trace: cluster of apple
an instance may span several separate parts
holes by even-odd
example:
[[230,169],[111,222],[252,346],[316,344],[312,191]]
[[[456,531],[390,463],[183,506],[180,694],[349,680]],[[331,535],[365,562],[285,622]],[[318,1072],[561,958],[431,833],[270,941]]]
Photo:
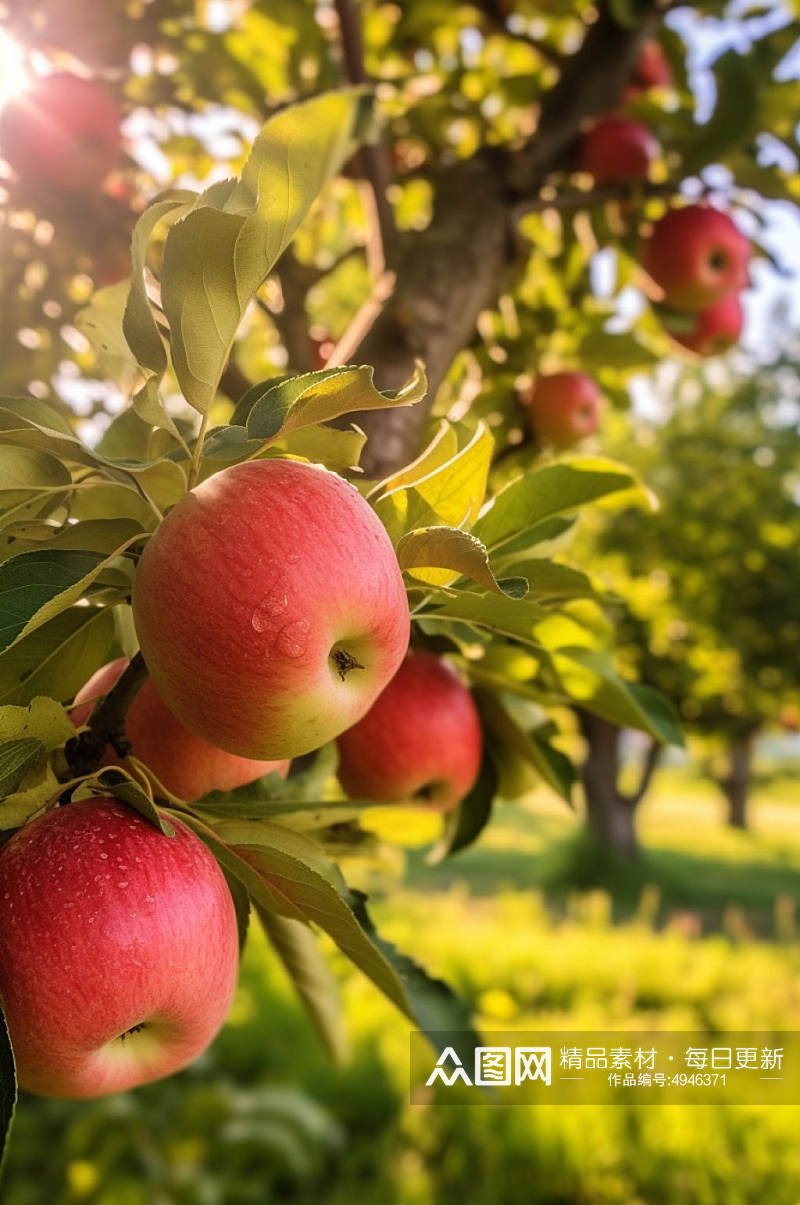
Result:
[[[340,782],[352,797],[368,800],[403,800],[446,811],[463,799],[478,775],[482,753],[482,731],[473,698],[451,665],[434,654],[408,650],[410,617],[402,575],[387,531],[354,486],[322,467],[270,458],[232,466],[205,480],[172,509],[149,542],[137,568],[133,601],[136,629],[150,674],[128,709],[126,725],[133,751],[165,788],[187,801],[253,781],[271,769],[285,776],[291,759],[338,737]],[[23,1087],[33,1092],[77,1098],[116,1092],[172,1073],[205,1050],[225,1019],[237,978],[238,946],[234,904],[219,865],[197,836],[177,820],[172,839],[113,798],[93,798],[52,809],[19,831],[0,852],[0,991]],[[73,722],[85,724],[94,700],[111,689],[127,664],[123,658],[101,667],[75,699]],[[110,748],[104,764],[118,764]]]
[[663,292],[662,322],[675,340],[701,356],[710,356],[726,351],[736,344],[742,331],[743,319],[740,292],[747,287],[750,244],[727,214],[706,204],[694,204],[670,211],[656,223],[645,247],[643,266]]
[[[723,353],[738,342],[744,321],[739,292],[747,286],[750,245],[727,214],[703,203],[672,209],[655,224],[642,253],[642,266],[662,292],[661,321],[673,339],[700,356]],[[543,445],[563,450],[596,432],[602,418],[603,396],[596,382],[582,371],[566,371],[539,376],[521,397],[534,438]],[[592,175],[597,186],[646,181],[659,148],[656,140],[645,124],[622,113],[611,113],[596,120],[582,136],[578,154],[579,167]],[[643,46],[632,79],[621,99],[627,103],[651,88],[666,87],[673,81],[670,67],[659,44],[650,40]]]
[[[699,355],[708,356],[722,353],[736,344],[741,334],[743,318],[739,292],[747,285],[748,243],[727,215],[705,205],[695,205],[670,212],[656,224],[644,250],[643,266],[663,292],[662,322],[675,341]],[[583,136],[578,156],[581,169],[591,174],[598,185],[647,180],[659,147],[650,130],[641,122],[619,113],[600,118]],[[643,48],[633,78],[622,99],[630,101],[649,88],[668,86],[672,80],[670,67],[658,43],[649,41]]]

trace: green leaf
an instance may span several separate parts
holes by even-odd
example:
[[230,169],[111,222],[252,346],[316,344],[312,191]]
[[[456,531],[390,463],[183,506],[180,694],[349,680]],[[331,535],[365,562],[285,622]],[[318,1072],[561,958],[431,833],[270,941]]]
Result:
[[578,516],[573,515],[568,517],[558,516],[540,522],[503,542],[502,549],[495,557],[495,563],[503,566],[505,572],[515,567],[518,561],[526,559],[545,558],[560,552],[571,537]]
[[494,442],[487,426],[482,421],[469,441],[455,456],[440,465],[410,486],[403,486],[370,500],[395,543],[406,533],[417,528],[440,525],[458,527],[472,524],[477,518],[485,495]]
[[0,430],[13,418],[21,418],[25,424],[29,423],[71,436],[73,432],[67,417],[53,405],[42,400],[31,396],[22,397],[0,397],[0,414],[2,418]]
[[713,112],[708,121],[699,128],[695,137],[684,150],[682,171],[684,175],[696,172],[708,165],[723,160],[727,152],[747,141],[756,131],[759,102],[759,81],[747,56],[730,49],[717,59],[712,68],[716,87],[716,100]]
[[71,485],[71,473],[61,461],[49,453],[28,448],[0,445],[0,505],[4,508],[14,506],[39,493],[58,492],[59,488]]
[[[531,557],[520,559],[512,558],[509,567],[513,567],[514,572],[526,580],[528,588],[528,596],[532,598],[596,598],[603,599],[608,597],[595,586],[589,576],[579,569],[541,557]],[[505,566],[505,556],[499,556],[496,571],[501,572]]]
[[31,737],[8,741],[0,745],[0,800],[16,792],[31,770],[41,770],[46,756],[46,749],[41,740]]
[[449,527],[429,527],[414,530],[401,537],[396,547],[397,558],[402,571],[411,571],[413,577],[434,585],[448,585],[459,577],[467,577],[493,592],[513,598],[523,598],[527,592],[527,582],[520,576],[499,583],[490,567],[488,553],[481,541],[465,531]]
[[228,181],[211,186],[171,228],[166,238],[162,284],[162,303],[170,331],[172,364],[185,399],[201,413],[206,413],[215,396],[237,330],[246,309],[307,214],[313,202],[349,155],[371,104],[362,88],[326,94],[284,110],[268,121],[256,139],[238,182]]
[[17,1086],[15,1062],[7,1023],[0,1002],[0,1178],[2,1174],[17,1100]]
[[370,366],[346,366],[309,373],[273,384],[253,403],[247,422],[248,438],[263,441],[273,441],[286,437],[301,428],[315,425],[352,412],[415,404],[425,396],[427,385],[422,365],[416,364],[412,378],[398,391],[379,391],[373,383],[374,369]]
[[620,491],[630,491],[637,488],[637,482],[629,470],[611,461],[589,458],[546,466],[514,480],[486,505],[472,531],[492,552],[500,548],[514,537],[545,520]]
[[213,830],[188,815],[185,820],[209,846],[223,868],[242,880],[256,905],[285,918],[316,923],[329,934],[351,961],[363,971],[400,1010],[410,1016],[410,1005],[402,984],[382,955],[363,934],[350,907],[348,890],[336,866],[328,860],[316,842],[274,824],[241,820],[221,821]]
[[147,378],[133,399],[134,410],[145,423],[164,428],[175,434],[175,426],[159,396],[159,385],[167,367],[167,355],[162,334],[159,330],[147,293],[145,277],[145,265],[148,246],[156,226],[165,218],[181,210],[185,211],[195,198],[195,194],[185,190],[176,190],[148,207],[137,221],[132,238],[132,276],[121,322],[121,329],[125,342]]
[[111,555],[68,549],[47,550],[26,552],[14,557],[0,565],[0,653],[78,601],[100,574],[114,562],[133,541],[127,541]]
[[483,691],[476,696],[483,720],[494,739],[494,748],[498,744],[506,747],[533,767],[547,784],[572,807],[572,792],[576,779],[576,772],[571,760],[542,737],[526,732],[508,712],[496,694]]
[[0,654],[0,704],[25,705],[38,695],[47,696],[63,702],[70,700],[104,660],[114,637],[114,618],[110,608],[80,606],[64,611]]
[[328,965],[319,950],[316,938],[309,926],[300,921],[280,916],[257,905],[256,910],[271,945],[281,962],[331,1056],[338,1062],[343,1062],[347,1054],[348,1044],[342,1016],[339,988]]
[[378,935],[366,907],[367,898],[363,893],[353,890],[349,893],[352,910],[363,931],[391,966],[402,983],[411,1005],[411,1015],[423,1032],[430,1035],[447,1031],[457,1036],[458,1053],[466,1065],[474,1065],[475,1049],[482,1039],[473,1028],[470,1009],[444,981],[432,977],[412,959],[398,951],[394,945]]
[[256,906],[285,919],[315,923],[332,937],[342,951],[391,1001],[426,1033],[454,1030],[463,1033],[464,1048],[473,1054],[478,1039],[471,1027],[469,1010],[444,982],[429,977],[423,969],[378,936],[365,907],[364,895],[348,889],[337,868],[324,854],[317,843],[276,825],[238,821],[221,823],[214,831],[192,816],[182,817],[203,838],[224,868],[239,877],[247,887]]
[[639,333],[635,331],[612,333],[599,328],[589,332],[581,341],[576,350],[576,354],[585,370],[606,369],[613,367],[629,371],[647,369],[658,363],[662,357],[658,351],[650,348],[643,343]]
[[141,418],[132,405],[116,416],[109,425],[97,445],[97,450],[104,457],[114,460],[131,461],[145,461],[149,459],[149,447],[152,425]]
[[251,902],[249,894],[243,883],[228,871],[222,870],[232,897],[236,917],[239,949],[240,955],[244,950],[249,929],[251,909]]
[[123,333],[123,317],[130,284],[127,279],[95,291],[88,305],[79,310],[75,317],[75,324],[96,351],[101,371],[114,379],[131,383],[138,374],[138,366]]
[[541,651],[542,645],[536,631],[536,625],[550,614],[546,609],[527,599],[514,600],[501,596],[464,591],[440,601],[438,597],[420,613],[428,620],[456,620],[482,630],[519,642]]
[[631,727],[650,733],[659,743],[682,746],[684,742],[678,719],[668,701],[656,691],[642,685],[627,683],[620,677],[608,655],[601,650],[579,647],[561,647],[553,652],[553,662],[566,691],[578,705],[622,727]]
[[358,469],[361,455],[367,438],[364,432],[354,425],[347,429],[339,429],[323,425],[315,425],[294,431],[280,440],[279,447],[288,454],[301,457],[315,463],[320,463],[335,471],[352,471]]
[[413,485],[441,466],[449,462],[459,453],[459,436],[457,427],[446,419],[442,419],[431,441],[418,458],[374,486],[369,496],[372,501],[397,489]]
[[111,795],[139,813],[166,837],[172,837],[176,834],[174,827],[155,805],[152,799],[138,782],[123,767],[106,767],[85,778],[76,794],[76,799],[84,798],[84,791],[96,795]]
[[447,815],[442,836],[428,858],[428,862],[435,864],[472,844],[483,830],[491,817],[492,807],[497,788],[497,774],[492,756],[485,747],[478,777],[473,787],[457,808]]
[[95,485],[81,490],[75,495],[71,507],[71,516],[81,520],[106,518],[110,514],[135,520],[146,530],[152,529],[158,521],[154,513],[144,498],[132,485],[109,482]]
[[0,538],[0,548],[13,536],[14,555],[29,551],[66,549],[97,553],[109,554],[121,546],[133,540],[137,534],[144,534],[141,524],[127,517],[92,519],[58,527],[39,524],[34,528],[12,528]]
[[[7,743],[34,740],[48,753],[60,747],[76,733],[64,708],[54,700],[46,697],[37,697],[26,707],[8,705],[0,707],[0,746]],[[17,828],[41,810],[47,802],[59,793],[59,783],[47,758],[37,762],[32,762],[24,777],[0,804],[0,830]]]

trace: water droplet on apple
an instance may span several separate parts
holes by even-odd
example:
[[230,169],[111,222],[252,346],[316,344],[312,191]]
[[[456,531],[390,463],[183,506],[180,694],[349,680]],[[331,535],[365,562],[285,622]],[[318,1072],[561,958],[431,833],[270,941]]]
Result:
[[275,621],[284,614],[288,606],[288,595],[283,585],[279,583],[276,587],[264,595],[258,605],[252,613],[251,622],[253,629],[258,632],[262,632],[275,625]]
[[285,656],[292,658],[299,658],[306,652],[309,623],[305,620],[298,620],[286,625],[280,632],[276,642],[276,649]]

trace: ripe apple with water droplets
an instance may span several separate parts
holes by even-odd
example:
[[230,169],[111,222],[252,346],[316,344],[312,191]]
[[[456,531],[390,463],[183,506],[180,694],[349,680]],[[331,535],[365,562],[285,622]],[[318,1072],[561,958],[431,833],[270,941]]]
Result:
[[474,784],[480,768],[482,749],[482,731],[474,699],[454,668],[445,660],[427,652],[412,651],[367,714],[356,725],[338,737],[339,766],[337,776],[350,797],[391,802],[408,801],[446,812],[456,806]]
[[113,799],[93,799],[55,808],[20,830],[0,852],[0,990],[22,1088],[35,1093],[80,1099],[113,1093],[169,1075],[187,1065],[209,1045],[223,1023],[234,993],[238,963],[238,936],[233,901],[219,865],[199,839],[177,820],[174,837],[167,837],[137,813]]
[[[166,707],[152,680],[148,678],[139,689],[126,713],[125,728],[132,754],[147,766],[168,791],[183,800],[193,802],[213,791],[229,791],[252,782],[274,770],[285,778],[290,764],[288,760],[264,761],[242,758],[215,747],[193,735]],[[128,665],[128,658],[121,657],[101,667],[76,695],[71,717],[77,727],[88,721],[95,700],[109,692]],[[119,761],[110,745],[103,760],[103,765],[118,765]]]
[[169,513],[148,544],[138,565],[133,592],[134,618],[140,646],[154,683],[168,708],[195,735],[217,747],[246,758],[281,759],[314,750],[358,721],[396,671],[407,649],[410,620],[402,576],[389,536],[370,506],[350,483],[321,467],[279,458],[241,463],[219,472],[188,493]]

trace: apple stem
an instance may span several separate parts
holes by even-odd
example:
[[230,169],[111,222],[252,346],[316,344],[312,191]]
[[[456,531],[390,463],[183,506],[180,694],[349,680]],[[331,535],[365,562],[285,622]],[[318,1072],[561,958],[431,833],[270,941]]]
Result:
[[147,668],[141,653],[137,652],[115,685],[95,707],[89,719],[87,728],[67,742],[65,750],[70,776],[89,774],[98,769],[107,746],[111,745],[119,757],[124,757],[130,752],[131,746],[125,730],[125,717],[130,704],[147,677]]
[[351,670],[356,669],[365,669],[364,665],[358,662],[356,658],[346,650],[339,648],[334,651],[331,655],[334,662],[337,668],[340,679],[344,681]]

